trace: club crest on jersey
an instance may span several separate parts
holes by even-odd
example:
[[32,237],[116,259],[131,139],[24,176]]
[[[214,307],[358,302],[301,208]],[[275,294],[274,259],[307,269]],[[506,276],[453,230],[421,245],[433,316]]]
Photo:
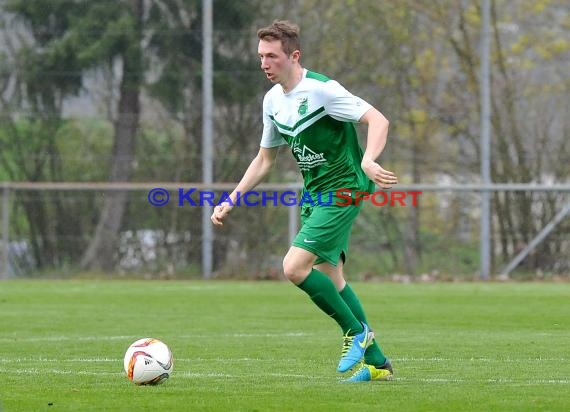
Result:
[[302,116],[306,114],[308,110],[308,99],[307,97],[303,97],[298,99],[298,105],[299,103],[298,110],[298,114]]

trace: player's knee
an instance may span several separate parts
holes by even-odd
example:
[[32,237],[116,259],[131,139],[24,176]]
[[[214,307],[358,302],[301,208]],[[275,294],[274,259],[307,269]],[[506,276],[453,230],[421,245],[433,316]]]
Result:
[[300,284],[307,276],[310,272],[310,268],[306,268],[302,265],[301,265],[293,259],[286,256],[283,261],[283,268],[284,276],[290,281],[296,285]]

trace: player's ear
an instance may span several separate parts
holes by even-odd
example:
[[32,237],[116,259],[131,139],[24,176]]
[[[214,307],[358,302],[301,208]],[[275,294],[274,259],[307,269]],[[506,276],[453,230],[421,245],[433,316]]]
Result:
[[290,58],[295,62],[299,62],[300,60],[301,54],[300,50],[296,50],[291,53]]

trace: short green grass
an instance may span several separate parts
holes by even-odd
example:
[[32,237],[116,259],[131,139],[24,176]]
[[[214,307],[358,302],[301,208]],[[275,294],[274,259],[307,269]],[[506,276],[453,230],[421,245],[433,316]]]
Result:
[[[570,411],[570,284],[537,283],[513,284],[478,283],[416,284],[353,284],[364,303],[373,326],[380,334],[383,347],[391,357],[397,374],[392,382],[341,385],[335,370],[341,346],[340,329],[320,312],[300,290],[284,282],[158,281],[34,281],[17,280],[0,282],[0,411],[342,411],[349,410],[424,411]],[[164,340],[174,352],[175,368],[171,379],[157,387],[139,387],[128,381],[122,370],[122,355],[132,340],[152,336]]]

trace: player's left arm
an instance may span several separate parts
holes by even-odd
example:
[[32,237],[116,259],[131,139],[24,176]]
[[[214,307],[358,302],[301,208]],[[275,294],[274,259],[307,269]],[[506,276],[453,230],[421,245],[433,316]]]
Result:
[[373,182],[383,188],[388,189],[398,182],[397,176],[392,172],[384,169],[376,161],[381,154],[386,144],[388,134],[389,122],[382,113],[373,107],[370,107],[359,120],[368,126],[366,147],[361,164],[362,169]]

